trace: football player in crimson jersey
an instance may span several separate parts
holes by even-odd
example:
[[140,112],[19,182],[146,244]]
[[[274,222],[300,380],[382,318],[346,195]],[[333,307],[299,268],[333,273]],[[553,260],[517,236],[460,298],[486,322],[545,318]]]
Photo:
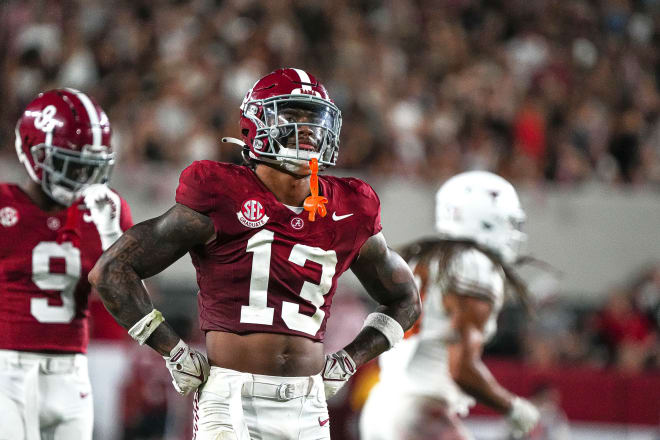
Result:
[[16,126],[16,150],[30,177],[24,185],[0,183],[0,438],[23,440],[53,439],[72,440],[92,438],[93,408],[85,354],[88,341],[88,314],[87,301],[91,288],[86,276],[98,258],[132,223],[128,205],[105,185],[115,160],[110,145],[111,130],[106,114],[88,95],[73,89],[59,89],[42,93],[27,106]]
[[[389,249],[381,231],[379,199],[369,185],[357,179],[317,176],[315,167],[328,168],[337,161],[341,114],[317,79],[301,69],[279,69],[257,81],[240,106],[242,141],[229,139],[243,146],[246,166],[207,161],[195,162],[182,172],[174,206],[163,215],[132,227],[103,255],[89,276],[109,310],[139,343],[146,343],[164,356],[176,389],[185,394],[197,389],[194,420],[197,439],[329,439],[327,399],[333,395],[358,367],[398,342],[420,313],[420,301],[410,269],[397,254]],[[204,355],[185,345],[153,307],[141,280],[159,272],[189,251],[200,287],[198,298],[201,326],[205,333],[210,373]],[[339,352],[324,356],[323,338],[338,277],[350,267],[380,307],[366,319],[363,329],[349,345]]]
[[424,312],[420,321],[401,344],[380,357],[380,382],[371,392],[361,416],[361,439],[366,440],[397,440],[466,439],[471,438],[458,416],[466,416],[475,399],[507,416],[514,436],[518,439],[534,428],[539,417],[537,409],[528,401],[511,393],[498,384],[480,359],[484,345],[494,335],[507,284],[514,289],[526,304],[527,289],[510,267],[518,260],[520,248],[527,236],[519,229],[525,217],[515,190],[505,179],[489,172],[471,171],[452,177],[438,190],[436,202],[436,227],[440,236],[415,242],[402,249],[402,255],[411,265],[421,284]]

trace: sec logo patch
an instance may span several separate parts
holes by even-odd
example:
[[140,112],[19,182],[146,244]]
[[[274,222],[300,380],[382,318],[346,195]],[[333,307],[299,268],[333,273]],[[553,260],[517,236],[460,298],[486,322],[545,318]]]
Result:
[[236,213],[238,219],[245,227],[256,228],[263,226],[269,219],[261,202],[255,199],[250,199],[242,202],[240,211]]
[[19,216],[18,211],[14,208],[8,206],[0,209],[0,224],[4,227],[10,227],[15,225],[19,220]]

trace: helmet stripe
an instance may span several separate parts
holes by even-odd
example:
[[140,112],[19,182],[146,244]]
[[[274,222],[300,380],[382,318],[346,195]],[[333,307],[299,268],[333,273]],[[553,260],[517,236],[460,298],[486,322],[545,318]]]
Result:
[[82,103],[85,108],[87,112],[92,132],[93,138],[93,147],[97,147],[101,146],[102,138],[102,134],[99,115],[94,105],[89,97],[85,94],[77,90],[68,88],[68,90],[76,95]]
[[293,69],[298,75],[302,83],[308,83],[308,84],[302,84],[302,90],[307,91],[312,91],[312,87],[309,85],[307,85],[312,82],[308,74],[304,71],[300,69],[294,68]]

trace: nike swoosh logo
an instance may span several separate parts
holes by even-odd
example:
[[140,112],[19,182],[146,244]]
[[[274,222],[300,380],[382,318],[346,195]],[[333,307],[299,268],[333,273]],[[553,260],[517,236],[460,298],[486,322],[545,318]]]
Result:
[[326,420],[321,420],[320,416],[318,419],[318,421],[320,426],[323,426],[327,424],[329,420],[329,418],[325,419]]
[[195,366],[195,367],[199,372],[199,374],[193,374],[183,371],[178,371],[178,373],[190,376],[199,380],[203,383],[204,381],[204,372],[201,363],[201,361],[195,357],[193,357],[193,362]]
[[179,374],[187,375],[191,377],[195,378],[199,380],[203,383],[204,381],[204,374],[202,370],[198,375],[191,374],[184,371],[178,371]]
[[335,211],[334,213],[333,211],[332,219],[335,221],[339,221],[349,217],[353,215],[353,213],[338,216]]
[[80,393],[80,398],[82,399],[86,398],[89,394],[88,392],[80,392],[79,395]]

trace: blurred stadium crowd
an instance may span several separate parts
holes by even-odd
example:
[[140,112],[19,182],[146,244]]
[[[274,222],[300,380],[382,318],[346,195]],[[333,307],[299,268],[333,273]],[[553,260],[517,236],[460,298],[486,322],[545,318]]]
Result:
[[[612,367],[627,374],[651,370],[660,371],[660,264],[644,269],[627,281],[603,293],[604,303],[597,308],[574,305],[570,307],[566,303],[552,299],[537,305],[537,315],[531,319],[524,319],[516,340],[509,340],[503,333],[501,342],[492,347],[491,352],[497,353],[503,346],[502,354],[506,354],[506,348],[514,350],[514,354],[520,354],[528,363],[541,367],[561,365],[586,365],[598,368]],[[504,326],[513,326],[505,319],[501,319]],[[524,316],[513,311],[512,316]],[[519,353],[515,353],[514,347],[519,347]],[[515,335],[514,328],[508,334]]]
[[240,100],[256,78],[278,66],[290,65],[309,69],[325,82],[344,116],[340,167],[439,181],[463,169],[491,169],[519,183],[555,182],[572,186],[589,181],[657,187],[660,182],[660,52],[660,25],[658,0],[536,1],[419,0],[413,1],[374,0],[311,2],[304,0],[259,1],[253,0],[84,1],[10,0],[3,2],[0,35],[3,64],[0,142],[3,154],[11,154],[14,125],[20,110],[38,91],[64,84],[90,92],[107,111],[115,131],[115,144],[124,162],[162,162],[184,165],[197,158],[239,159],[237,150],[218,148],[220,135],[238,135],[236,120]]

